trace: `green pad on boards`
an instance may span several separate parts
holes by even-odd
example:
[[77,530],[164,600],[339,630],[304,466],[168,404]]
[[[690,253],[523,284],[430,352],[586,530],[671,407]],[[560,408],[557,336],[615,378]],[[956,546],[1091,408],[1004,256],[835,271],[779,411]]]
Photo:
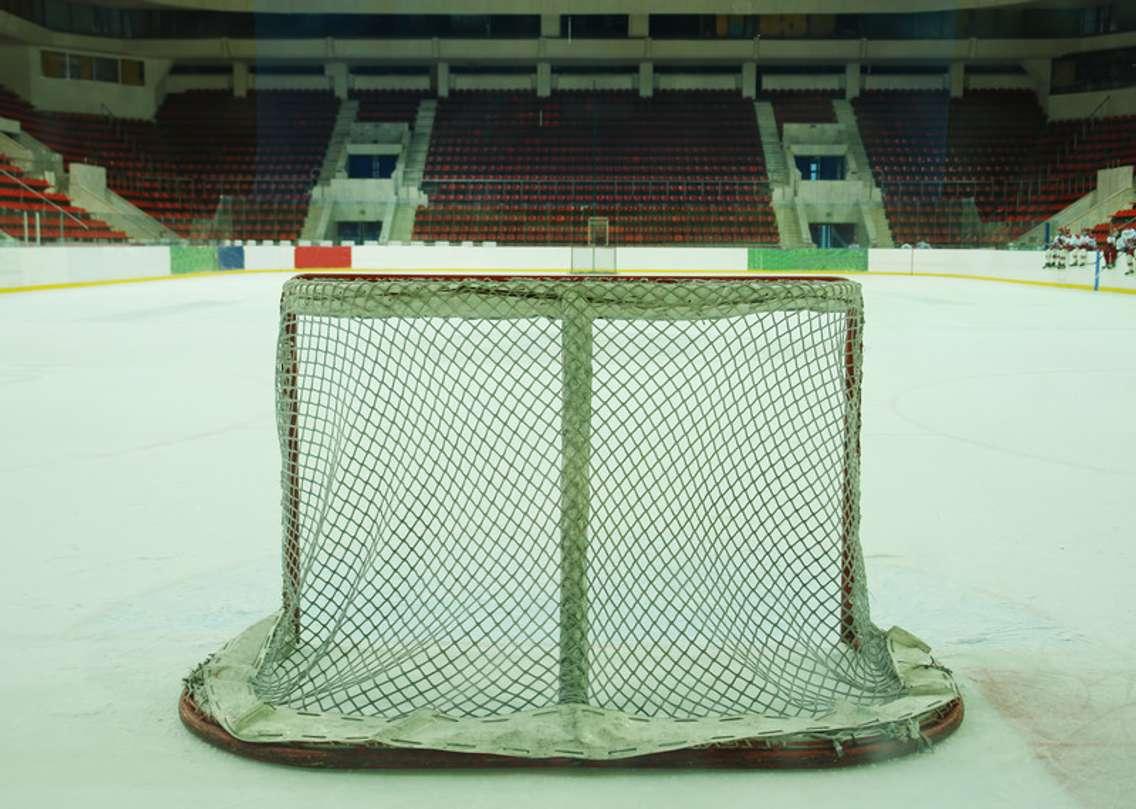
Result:
[[827,249],[817,248],[787,249],[765,248],[749,248],[747,266],[749,270],[768,271],[783,273],[806,271],[845,272],[862,272],[868,270],[868,251],[864,249],[838,248]]

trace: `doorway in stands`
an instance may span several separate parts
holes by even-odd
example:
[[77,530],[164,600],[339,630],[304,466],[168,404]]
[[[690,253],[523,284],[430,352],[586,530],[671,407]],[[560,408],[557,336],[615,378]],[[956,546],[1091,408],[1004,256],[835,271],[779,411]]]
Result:
[[378,241],[383,222],[379,221],[339,221],[337,227],[338,241],[342,243],[352,243],[361,245],[368,241]]
[[856,225],[852,223],[813,223],[809,226],[813,243],[819,248],[842,248],[849,247],[856,243]]
[[803,181],[840,181],[846,179],[846,164],[844,155],[807,155],[797,154],[795,158],[795,164],[800,172]]

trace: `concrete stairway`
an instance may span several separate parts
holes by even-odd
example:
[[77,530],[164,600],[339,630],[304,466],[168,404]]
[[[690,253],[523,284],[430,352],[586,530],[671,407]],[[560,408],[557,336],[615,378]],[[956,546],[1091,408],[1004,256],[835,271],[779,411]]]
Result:
[[773,208],[778,229],[779,239],[781,247],[785,249],[796,249],[812,246],[811,240],[807,241],[802,234],[799,215],[796,205],[792,203],[786,204],[774,204]]
[[106,186],[106,169],[96,165],[72,163],[69,173],[64,171],[63,157],[22,130],[19,134],[7,135],[0,134],[0,153],[29,176],[46,180],[62,192],[67,193],[74,205],[85,210],[111,227],[124,233],[131,240],[141,242],[165,242],[179,239],[178,234]]
[[871,244],[879,248],[894,248],[895,244],[886,212],[882,202],[862,203],[862,208]]
[[772,105],[770,102],[755,102],[755,112],[767,171],[771,184],[775,186],[788,184],[789,180],[789,172]]
[[401,203],[396,206],[389,234],[390,241],[409,242],[412,238],[414,221],[416,214],[416,205]]
[[346,100],[341,102],[334,127],[330,137],[324,160],[321,166],[318,182],[323,185],[335,177],[339,168],[345,164],[347,148],[351,133],[351,129],[356,120],[360,102],[356,100]]
[[845,131],[849,157],[854,164],[858,178],[874,184],[870,161],[860,134],[858,124],[853,107],[847,100],[834,99],[833,104],[838,123]]
[[336,119],[319,173],[316,187],[312,189],[308,210],[299,237],[301,241],[319,241],[324,239],[329,225],[330,208],[324,200],[323,191],[346,163],[348,145],[350,141],[352,128],[356,121],[359,105],[358,100],[348,99],[340,103]]
[[413,128],[404,171],[402,185],[418,188],[421,183],[424,172],[431,135],[437,108],[437,101],[433,99],[426,99],[420,102]]
[[301,241],[321,241],[325,239],[330,220],[331,207],[323,200],[319,185],[313,191],[303,226],[299,237]]
[[1074,232],[1107,222],[1116,211],[1129,207],[1136,199],[1136,166],[1124,166],[1098,171],[1097,188],[1021,236],[1016,242],[1020,244],[1043,245],[1047,233],[1051,236],[1061,227],[1070,227]]
[[871,169],[871,163],[862,139],[854,109],[849,101],[842,99],[833,99],[833,105],[838,123],[844,132],[850,166],[849,179],[862,181],[872,192],[870,201],[861,202],[861,208],[871,244],[881,248],[893,248],[895,245],[885,207],[880,199],[881,194],[877,189]]

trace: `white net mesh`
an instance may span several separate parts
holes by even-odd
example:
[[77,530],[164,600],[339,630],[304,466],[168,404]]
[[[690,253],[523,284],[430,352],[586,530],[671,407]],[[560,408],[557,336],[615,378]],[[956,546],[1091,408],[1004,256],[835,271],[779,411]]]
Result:
[[[957,696],[950,679],[909,635],[884,633],[871,624],[857,533],[861,300],[855,283],[816,280],[374,279],[294,278],[284,290],[279,358],[279,421],[284,463],[284,605],[276,621],[253,629],[199,671],[192,684],[218,720],[239,738],[354,741],[536,756],[606,757],[752,736],[839,735],[871,724],[900,727]],[[910,654],[937,676],[913,689]]]

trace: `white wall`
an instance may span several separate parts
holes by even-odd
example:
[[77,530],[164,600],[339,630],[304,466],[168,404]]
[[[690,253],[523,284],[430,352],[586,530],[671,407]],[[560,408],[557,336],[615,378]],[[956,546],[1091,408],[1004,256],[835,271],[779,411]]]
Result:
[[945,90],[949,88],[949,76],[945,73],[941,75],[881,75],[871,74],[863,76],[863,89],[867,91],[884,90]]
[[504,270],[565,270],[571,266],[571,247],[514,247],[407,245],[385,245],[381,246],[355,246],[352,252],[352,268],[366,270],[430,270],[434,269],[499,271]]
[[741,72],[735,75],[727,74],[654,74],[654,88],[661,91],[674,90],[741,90]]
[[244,251],[245,257],[245,269],[252,270],[268,270],[290,268],[294,263],[294,247],[281,245],[263,245],[265,246],[246,247]]
[[[898,249],[873,249],[868,253],[871,272],[931,274],[1024,281],[1069,284],[1089,288],[1093,285],[1094,266],[1084,269],[1059,271],[1047,270],[1042,267],[1043,255],[1042,251],[1006,251],[946,249],[914,250]],[[1136,290],[1136,276],[1125,276],[1121,270],[1102,271],[1101,287]]]
[[616,257],[618,270],[708,270],[743,271],[747,265],[747,250],[743,248],[672,248],[629,247],[616,249]]
[[0,45],[0,76],[3,84],[20,96],[26,99],[30,96],[30,61],[28,55],[29,48],[21,46],[7,45]]
[[98,246],[45,246],[41,247],[0,247],[0,288],[167,276],[170,272],[169,247],[130,246],[122,247]]
[[194,75],[190,74],[176,74],[167,76],[164,88],[166,94],[171,94],[193,90],[232,90],[232,74],[223,75],[207,74]]
[[509,74],[493,75],[486,74],[472,75],[455,74],[451,72],[449,80],[450,91],[475,90],[509,91],[518,90],[527,91],[536,89],[536,74],[528,75],[513,75]]
[[364,90],[404,90],[427,91],[431,89],[430,77],[426,75],[417,76],[387,75],[380,76],[360,75],[351,75],[349,79],[349,86],[355,89]]
[[263,74],[261,75],[250,75],[249,80],[250,89],[263,90],[332,90],[332,80],[330,76],[324,75],[289,75]]
[[1056,120],[1084,118],[1096,112],[1097,116],[1113,116],[1136,115],[1136,87],[1131,87],[1095,92],[1051,95],[1048,100],[1047,111],[1050,118]]
[[[0,289],[30,286],[168,276],[170,272],[170,248],[133,246],[49,247],[0,247]],[[361,271],[466,271],[491,273],[503,271],[567,271],[571,266],[571,247],[524,247],[412,245],[369,245],[352,247],[352,268]],[[1054,271],[1042,269],[1043,253],[1036,251],[872,249],[869,254],[870,272],[904,274],[940,274],[962,278],[993,278],[1006,280],[1066,284],[1089,290],[1094,282],[1092,269]],[[748,274],[746,248],[624,248],[616,249],[618,271],[700,271]],[[294,264],[294,247],[283,245],[245,246],[246,269],[290,271]],[[1102,273],[1102,288],[1136,291],[1136,278],[1115,270]]]
[[582,90],[625,90],[629,91],[638,88],[638,76],[629,74],[620,75],[608,74],[597,74],[561,75],[553,73],[552,84],[554,89],[563,91]]
[[996,89],[1014,89],[1035,90],[1035,83],[1032,77],[1027,74],[980,74],[966,75],[965,84],[967,90]]
[[[42,74],[40,47],[23,48],[27,65],[28,93],[25,98],[38,108],[54,111],[102,115],[109,109],[117,118],[152,119],[161,103],[161,96],[172,61],[165,59],[144,59],[145,85],[134,86],[89,80],[46,78]],[[120,54],[60,48],[62,52],[110,58],[120,58]]]
[[844,90],[845,77],[841,75],[829,74],[807,75],[800,75],[760,74],[761,88],[768,91],[805,90]]

